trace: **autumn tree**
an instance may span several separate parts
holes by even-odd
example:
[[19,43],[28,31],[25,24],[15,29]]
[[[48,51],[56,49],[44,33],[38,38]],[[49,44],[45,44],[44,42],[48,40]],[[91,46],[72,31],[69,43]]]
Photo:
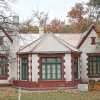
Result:
[[65,24],[64,22],[58,19],[54,18],[55,19],[51,20],[49,24],[47,26],[46,24],[45,31],[49,32],[58,33],[56,32],[61,33],[63,30],[63,28]]
[[72,28],[72,32],[82,32],[86,29],[87,21],[84,16],[87,14],[87,9],[83,8],[85,7],[80,3],[76,3],[74,7],[72,7],[72,9],[68,12],[68,16],[67,17],[69,18],[69,22],[70,22]]
[[72,7],[71,11],[68,12],[68,17],[70,17],[70,20],[75,22],[79,22],[83,19],[85,14],[86,14],[86,10],[85,12],[83,5],[81,3],[77,3],[77,5],[76,3],[74,7]]

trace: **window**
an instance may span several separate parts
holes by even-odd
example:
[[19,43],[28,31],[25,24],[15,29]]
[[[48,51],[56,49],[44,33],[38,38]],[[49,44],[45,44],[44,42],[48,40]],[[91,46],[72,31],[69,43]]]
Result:
[[0,36],[0,45],[3,45],[3,38],[4,37]]
[[96,44],[96,37],[91,37],[91,44],[94,45]]
[[61,60],[60,58],[42,58],[42,79],[45,80],[60,80],[61,78],[61,63],[62,65]]
[[22,57],[21,62],[21,80],[27,80],[28,78],[28,58],[26,57]]
[[89,67],[88,71],[89,69],[89,75],[92,76],[100,76],[100,56],[90,56],[89,59],[88,63]]
[[7,67],[8,61],[6,57],[0,57],[0,76],[3,76],[7,75]]

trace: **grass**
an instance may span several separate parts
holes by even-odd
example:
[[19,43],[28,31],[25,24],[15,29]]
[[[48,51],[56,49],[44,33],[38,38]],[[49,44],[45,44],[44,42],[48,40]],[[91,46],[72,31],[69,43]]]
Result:
[[[73,90],[69,90],[67,91],[58,91],[44,92],[23,92],[21,96],[21,100],[100,100],[100,91],[90,92],[81,92]],[[17,93],[16,89],[10,88],[0,88],[0,100],[18,100],[18,91]]]

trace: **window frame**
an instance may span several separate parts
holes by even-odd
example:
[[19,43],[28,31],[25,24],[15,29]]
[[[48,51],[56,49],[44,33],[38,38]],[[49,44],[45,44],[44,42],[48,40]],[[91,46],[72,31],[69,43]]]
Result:
[[95,45],[96,43],[96,37],[91,37],[91,45]]
[[[88,76],[91,77],[100,77],[100,72],[98,74],[98,67],[99,67],[99,71],[100,71],[100,67],[99,66],[100,66],[100,55],[88,55]],[[95,67],[92,66],[97,66]],[[98,59],[99,57],[99,61]],[[90,66],[91,66],[91,67],[90,68]]]
[[[5,72],[2,72],[4,74],[0,74],[0,79],[7,79],[9,75],[8,74],[9,70],[8,69],[9,64],[8,63],[8,55],[4,54],[0,54],[0,67],[4,69],[0,69],[3,71]],[[1,61],[1,59],[2,59],[2,60]],[[6,71],[4,71],[4,70],[5,70]]]
[[[41,54],[37,55],[39,56],[39,62],[38,60],[39,64],[39,77],[40,75],[39,80],[46,81],[53,81],[51,80],[55,81],[64,80],[64,66],[65,68],[64,63],[64,54]],[[57,80],[58,79],[45,80],[42,79],[42,58],[46,58],[44,57],[51,58],[55,58],[56,57],[61,59],[61,79]]]
[[[28,62],[28,56],[23,56],[21,57],[21,61],[20,74],[20,78],[21,80],[28,80]],[[26,71],[27,75],[23,75],[26,76],[27,76],[25,79],[23,79],[22,72],[23,74],[22,69],[23,68],[22,64],[26,64],[27,64],[27,73]],[[26,62],[24,63],[22,61],[23,59],[27,59],[27,63]],[[25,71],[24,70],[24,72],[25,72]]]
[[[43,59],[42,57],[42,61],[44,59],[47,61],[43,62],[42,63],[42,69],[44,64],[45,68],[45,71],[44,76],[45,74],[45,79],[43,79],[43,78],[42,76],[42,80],[57,80],[61,80],[61,67],[62,65],[61,58],[55,57],[44,57]],[[58,66],[56,65],[60,65],[60,78],[58,78],[59,74],[58,70]],[[49,61],[50,59],[54,60],[52,59],[56,60],[54,62],[50,62],[50,60],[48,63],[48,59]],[[53,67],[51,66],[55,66],[55,67],[54,70],[55,68],[55,73],[53,71]],[[50,68],[50,72],[48,72],[48,65]],[[48,74],[50,74],[50,78],[48,78]],[[60,59],[60,63],[59,60],[57,63],[57,59]],[[54,79],[53,74],[55,74],[55,77]],[[42,73],[43,76],[43,71],[43,69],[41,73]]]

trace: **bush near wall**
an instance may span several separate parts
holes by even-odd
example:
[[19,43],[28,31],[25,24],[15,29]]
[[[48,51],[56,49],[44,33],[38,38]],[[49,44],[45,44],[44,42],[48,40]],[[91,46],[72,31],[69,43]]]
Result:
[[89,90],[92,91],[100,90],[100,80],[97,81],[93,80],[89,80]]

